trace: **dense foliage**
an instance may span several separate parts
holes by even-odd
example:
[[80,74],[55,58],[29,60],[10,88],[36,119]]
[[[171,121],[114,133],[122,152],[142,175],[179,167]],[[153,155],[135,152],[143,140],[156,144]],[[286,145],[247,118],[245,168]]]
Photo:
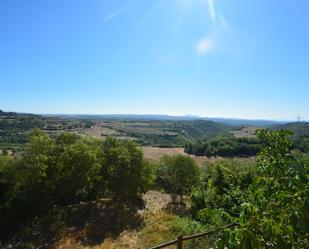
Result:
[[151,181],[151,174],[148,163],[144,161],[142,152],[137,147],[134,142],[126,140],[118,140],[114,138],[108,138],[102,142],[86,137],[81,137],[72,133],[64,133],[55,140],[39,130],[35,130],[29,134],[29,142],[22,157],[18,159],[12,159],[7,156],[0,157],[0,230],[1,237],[16,226],[21,224],[29,218],[44,213],[54,205],[64,205],[78,203],[82,201],[96,200],[101,197],[112,197],[123,200],[136,196],[147,189]]
[[278,129],[289,130],[293,132],[293,135],[291,136],[292,148],[300,150],[303,153],[309,153],[309,123],[307,122],[293,122],[295,123],[290,123],[282,125],[275,127],[272,128],[274,129]]
[[221,163],[206,172],[205,186],[192,192],[192,210],[196,218],[202,222],[216,226],[228,223],[237,222],[240,226],[232,231],[226,231],[217,243],[217,248],[240,248],[244,249],[257,248],[308,248],[309,242],[308,234],[309,230],[309,190],[308,186],[309,168],[308,160],[303,157],[298,157],[291,153],[292,145],[287,136],[292,134],[286,131],[275,131],[271,132],[264,130],[258,131],[258,136],[264,146],[259,154],[256,168],[238,165],[238,167],[228,166]]
[[202,183],[191,192],[192,214],[194,218],[209,226],[217,226],[232,222],[236,218],[238,217],[241,211],[241,203],[243,202],[248,191],[248,188],[253,181],[256,175],[256,172],[252,161],[236,159],[231,160],[221,160],[206,165],[203,176]]
[[242,204],[242,211],[239,217],[240,227],[230,234],[230,243],[236,247],[237,244],[241,248],[308,248],[309,242],[309,190],[308,186],[309,174],[309,163],[302,160],[298,160],[291,152],[292,145],[286,136],[292,134],[285,131],[279,131],[269,132],[262,130],[258,134],[264,145],[264,147],[260,154],[257,166],[260,174],[250,188],[251,195],[246,202]]

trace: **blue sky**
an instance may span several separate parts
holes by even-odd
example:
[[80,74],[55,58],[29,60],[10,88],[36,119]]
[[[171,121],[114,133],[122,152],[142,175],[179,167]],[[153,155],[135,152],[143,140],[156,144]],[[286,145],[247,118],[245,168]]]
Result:
[[251,0],[68,0],[0,0],[0,109],[10,111],[44,113],[125,113],[182,115],[189,114],[214,117],[285,119],[295,120],[298,115],[309,121],[309,1],[305,0]]

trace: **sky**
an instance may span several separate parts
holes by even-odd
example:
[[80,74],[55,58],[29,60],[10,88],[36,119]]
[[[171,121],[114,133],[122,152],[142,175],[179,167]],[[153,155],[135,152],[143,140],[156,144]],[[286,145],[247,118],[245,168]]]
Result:
[[304,0],[120,0],[0,0],[0,110],[9,111],[39,113],[96,114],[146,114],[195,115],[214,117],[285,120],[295,120],[299,115],[302,120],[309,120],[309,1]]

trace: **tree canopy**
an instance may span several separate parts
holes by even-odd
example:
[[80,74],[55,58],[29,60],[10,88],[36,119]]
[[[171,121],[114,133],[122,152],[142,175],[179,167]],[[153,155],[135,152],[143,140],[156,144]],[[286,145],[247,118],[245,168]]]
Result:
[[187,156],[182,155],[168,156],[166,155],[161,158],[159,165],[157,169],[157,185],[164,188],[168,192],[169,192],[181,195],[181,196],[190,192],[193,188],[199,184],[200,176],[200,171],[197,165],[193,159]]
[[39,130],[34,130],[29,134],[28,143],[24,153],[19,159],[13,159],[7,156],[0,156],[0,234],[4,235],[9,230],[30,218],[44,213],[54,205],[65,205],[78,203],[82,201],[95,200],[102,197],[109,197],[127,200],[133,196],[137,196],[147,189],[152,180],[152,175],[148,163],[144,160],[142,152],[133,141],[108,138],[102,142],[98,140],[65,132],[56,139],[52,139],[45,133]]

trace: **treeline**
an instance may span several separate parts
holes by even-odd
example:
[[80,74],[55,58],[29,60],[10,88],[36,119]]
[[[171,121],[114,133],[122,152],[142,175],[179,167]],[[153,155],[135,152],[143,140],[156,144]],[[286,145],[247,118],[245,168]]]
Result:
[[259,151],[261,147],[261,143],[255,138],[236,138],[229,136],[221,136],[223,137],[218,137],[201,140],[194,141],[186,144],[185,147],[185,153],[192,154],[198,156],[205,156],[209,157],[213,156],[230,157],[246,157],[255,156]]
[[183,147],[189,139],[183,136],[184,135],[174,134],[149,134],[133,133],[133,132],[129,134],[129,135],[136,139],[136,142],[143,146],[154,146],[166,148],[173,147]]
[[0,156],[0,239],[5,237],[9,232],[17,229],[25,222],[33,217],[46,213],[54,205],[65,205],[94,200],[104,197],[114,198],[118,203],[135,197],[147,189],[152,181],[152,175],[148,163],[144,160],[142,151],[138,148],[134,142],[127,140],[118,140],[109,136],[103,142],[87,137],[82,137],[72,133],[64,133],[56,139],[52,139],[45,133],[35,129],[29,134],[28,142],[23,155],[17,159],[6,156]]

